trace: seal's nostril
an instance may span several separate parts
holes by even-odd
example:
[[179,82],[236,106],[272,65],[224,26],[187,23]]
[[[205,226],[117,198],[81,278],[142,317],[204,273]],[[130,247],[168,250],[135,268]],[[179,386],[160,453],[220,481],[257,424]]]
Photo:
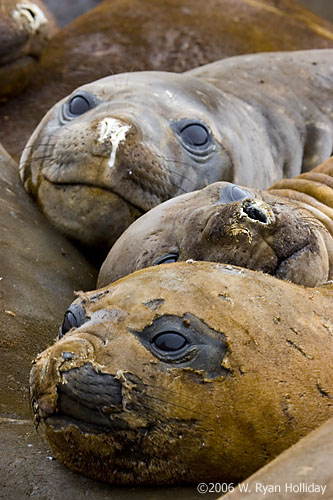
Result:
[[268,224],[270,221],[268,215],[264,209],[255,203],[249,201],[244,203],[243,207],[243,211],[249,218],[260,222],[264,224]]

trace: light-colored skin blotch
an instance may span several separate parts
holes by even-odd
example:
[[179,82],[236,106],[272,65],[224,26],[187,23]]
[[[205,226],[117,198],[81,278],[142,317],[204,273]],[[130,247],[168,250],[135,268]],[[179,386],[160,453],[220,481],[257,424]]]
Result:
[[[284,179],[267,191],[260,191],[225,183],[215,183],[202,190],[177,197],[156,207],[133,223],[114,244],[101,268],[97,286],[104,286],[136,270],[163,262],[169,254],[176,261],[197,260],[227,263],[265,272],[282,279],[306,286],[316,286],[333,279],[333,160],[331,159],[316,168],[293,179]],[[238,195],[234,201],[225,195],[235,188]]]
[[[308,170],[331,155],[333,146],[333,49],[323,50],[269,53],[240,56],[220,61],[180,74],[161,72],[136,72],[111,76],[81,87],[51,109],[29,140],[20,162],[21,177],[26,189],[34,195],[46,216],[68,236],[82,243],[105,251],[137,216],[172,197],[201,188],[216,181],[224,180],[258,188],[265,188],[283,177],[291,177]],[[126,127],[110,141],[101,140],[111,121]],[[86,99],[85,110],[76,115],[69,114],[72,99]],[[115,205],[122,206],[123,215],[118,217]],[[185,131],[197,127],[192,134]]]
[[32,77],[44,49],[49,39],[56,32],[56,24],[52,15],[41,0],[19,2],[11,0],[0,0],[0,30],[1,34],[0,59],[0,96],[7,98],[23,90],[28,84]]
[[[36,423],[44,429],[55,456],[71,469],[91,477],[118,484],[162,484],[212,482],[237,482],[255,471],[323,422],[332,416],[332,284],[317,288],[306,288],[254,271],[213,263],[182,263],[146,268],[99,290],[81,294],[71,307],[80,309],[86,321],[64,332],[64,337],[37,357],[31,372],[31,397]],[[168,353],[157,339],[170,332],[182,345]]]
[[21,29],[25,29],[33,35],[44,29],[48,22],[47,18],[43,11],[37,4],[30,2],[24,2],[20,3],[17,3],[13,12],[13,17],[17,22]]
[[104,143],[110,141],[112,149],[111,152],[110,159],[108,164],[111,169],[114,166],[117,150],[120,142],[125,141],[127,133],[130,130],[131,126],[123,123],[120,121],[109,117],[105,117],[98,126],[100,135],[98,139],[100,143]]

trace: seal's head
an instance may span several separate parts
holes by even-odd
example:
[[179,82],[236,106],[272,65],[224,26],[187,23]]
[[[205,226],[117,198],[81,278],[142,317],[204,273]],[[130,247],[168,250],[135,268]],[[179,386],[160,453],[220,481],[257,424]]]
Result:
[[84,86],[52,108],[31,137],[22,155],[20,169],[22,179],[27,190],[33,193],[46,216],[68,236],[85,244],[109,249],[116,239],[134,219],[156,205],[174,196],[200,188],[217,180],[232,178],[232,163],[226,149],[219,115],[232,103],[218,101],[218,92],[213,86],[189,75],[158,72],[141,72],[111,76]]
[[42,423],[56,457],[72,469],[92,477],[120,484],[158,484],[205,481],[234,482],[250,474],[332,414],[331,398],[322,396],[329,391],[332,375],[332,343],[327,321],[331,311],[332,289],[311,290],[252,271],[207,262],[190,264],[180,263],[143,269],[106,288],[84,294],[69,307],[60,331],[61,339],[37,357],[31,372],[31,396],[36,422]]
[[228,183],[215,183],[199,191],[180,196],[162,204],[143,216],[125,231],[110,251],[101,269],[97,286],[104,286],[119,278],[144,267],[170,262],[194,260],[222,262],[262,271],[283,279],[307,286],[315,286],[333,278],[333,239],[323,224],[303,208],[291,201],[272,194],[268,191],[258,191]]
[[55,31],[56,25],[52,16],[42,1],[38,0],[30,1],[0,0],[0,96],[9,96],[20,91],[29,83],[47,41]]

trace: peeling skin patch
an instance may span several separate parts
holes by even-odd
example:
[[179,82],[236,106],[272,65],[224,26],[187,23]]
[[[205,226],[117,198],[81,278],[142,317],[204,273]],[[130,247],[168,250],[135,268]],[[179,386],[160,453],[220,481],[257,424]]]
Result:
[[233,305],[234,305],[234,302],[227,293],[218,293],[218,297],[227,302]]
[[48,22],[46,17],[40,7],[33,3],[26,2],[16,4],[16,8],[13,12],[13,18],[17,21],[20,26],[24,27],[28,27],[31,34],[34,34],[38,32],[42,26],[45,26]]
[[225,265],[221,264],[222,265],[217,264],[216,267],[218,270],[223,272],[227,274],[232,274],[244,276],[247,274],[243,271],[244,270],[238,269],[229,265]]
[[148,302],[144,303],[144,305],[153,311],[157,310],[160,306],[164,304],[165,300],[161,298],[162,299],[154,299]]
[[114,165],[117,150],[120,142],[125,141],[127,133],[130,130],[131,126],[120,121],[114,118],[106,117],[100,123],[98,128],[99,132],[99,142],[103,143],[109,140],[112,146],[112,150],[108,164],[111,169]]

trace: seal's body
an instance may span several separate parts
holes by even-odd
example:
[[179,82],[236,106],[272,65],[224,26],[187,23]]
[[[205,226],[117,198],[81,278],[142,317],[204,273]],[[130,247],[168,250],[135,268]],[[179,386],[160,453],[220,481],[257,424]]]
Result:
[[[203,64],[239,54],[269,51],[333,48],[333,31],[332,24],[322,19],[292,0],[191,0],[168,0],[163,2],[151,0],[105,0],[93,10],[81,16],[56,34],[48,45],[34,80],[25,93],[6,103],[0,104],[0,140],[11,154],[18,158],[32,132],[47,111],[57,102],[81,85],[112,74],[146,70],[182,72]],[[72,10],[80,7],[83,2],[67,2],[66,10]],[[57,11],[62,2],[57,2]],[[24,108],[24,121],[21,115]]]
[[[292,500],[317,496],[323,500],[330,500],[333,496],[333,482],[331,470],[331,458],[333,454],[333,443],[331,438],[333,430],[333,419],[330,419],[271,462],[246,480],[244,484],[238,485],[231,493],[226,495],[222,500],[244,500],[244,490],[248,500],[257,500],[259,495],[264,496],[265,490],[284,500]],[[306,471],[306,481],[304,477],[304,471]]]
[[21,91],[30,81],[36,69],[39,60],[47,42],[56,29],[56,24],[53,17],[41,0],[25,1],[21,2],[14,0],[0,0],[0,96],[1,98],[13,95]]
[[[1,351],[0,388],[0,404],[4,415],[30,417],[27,388],[28,376],[32,358],[40,349],[41,345],[47,346],[54,337],[54,331],[62,316],[64,308],[73,297],[73,290],[79,288],[87,289],[95,284],[95,274],[91,267],[68,241],[51,227],[22,188],[18,176],[18,168],[0,144],[0,209],[1,231],[0,260],[1,264],[0,299]],[[10,377],[12,384],[8,383]]]
[[60,334],[62,338],[36,358],[31,374],[31,395],[36,421],[45,424],[46,435],[57,458],[72,469],[92,477],[119,484],[165,484],[202,481],[235,482],[247,476],[316,427],[332,415],[332,353],[331,330],[333,287],[305,288],[257,272],[220,264],[206,263],[178,263],[141,270],[107,287],[81,295],[68,309]]
[[111,249],[100,271],[98,286],[104,286],[138,269],[152,265],[168,262],[192,259],[227,263],[262,271],[306,286],[315,286],[333,279],[333,158],[318,167],[293,179],[283,179],[268,191],[258,191],[227,183],[215,183],[199,191],[183,195],[164,203],[147,213],[128,228]]
[[271,53],[234,57],[181,74],[158,72],[143,72],[115,75],[81,87],[50,110],[29,140],[21,159],[21,177],[27,190],[33,193],[46,216],[68,236],[88,245],[108,249],[131,222],[141,214],[169,198],[200,188],[219,180],[235,181],[250,186],[265,188],[282,177],[296,175],[330,156],[333,142],[333,49],[284,53]]

